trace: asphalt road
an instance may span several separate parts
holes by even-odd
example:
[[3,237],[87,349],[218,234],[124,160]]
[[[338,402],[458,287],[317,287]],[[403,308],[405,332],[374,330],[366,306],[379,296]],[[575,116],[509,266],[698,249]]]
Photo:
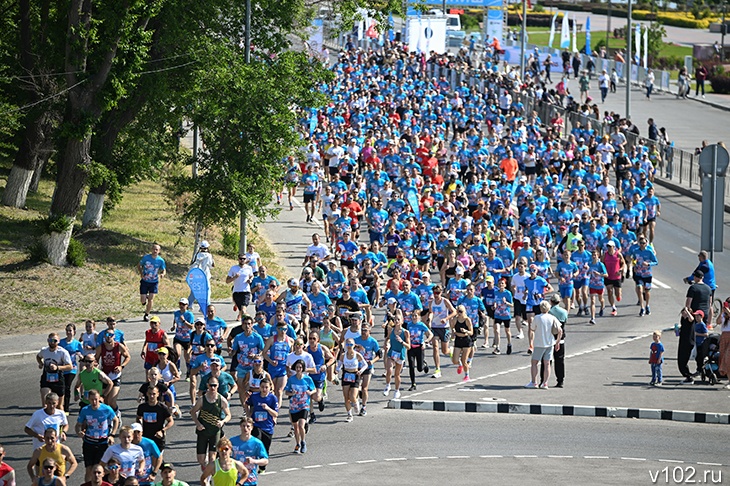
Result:
[[[357,483],[364,473],[368,480],[390,485],[405,478],[426,481],[437,468],[447,461],[450,474],[456,473],[463,484],[481,481],[487,472],[501,479],[518,479],[529,484],[573,474],[600,484],[650,484],[649,472],[680,466],[720,470],[720,466],[703,466],[696,463],[730,464],[726,457],[727,429],[720,426],[634,420],[564,417],[480,415],[392,410],[383,409],[387,399],[380,393],[383,378],[374,379],[368,416],[346,424],[339,389],[330,389],[330,405],[313,427],[308,440],[310,451],[305,457],[292,454],[292,440],[284,438],[288,429],[283,419],[272,447],[272,464],[261,483],[286,484],[293,480],[329,484],[342,480],[343,473]],[[587,326],[587,319],[570,317],[570,354],[646,334],[656,328],[672,327],[686,290],[680,279],[695,267],[699,228],[697,203],[659,188],[657,192],[663,203],[662,218],[655,241],[660,263],[654,275],[666,288],[654,288],[651,316],[640,318],[631,296],[623,300],[618,317],[599,319],[596,326]],[[29,356],[2,359],[3,372],[0,441],[8,451],[7,461],[21,470],[30,454],[30,441],[21,434],[25,421],[39,405],[37,369]],[[282,212],[279,222],[262,225],[288,271],[295,275],[310,234],[318,229],[315,224],[306,224],[300,208]],[[194,441],[192,422],[187,417],[178,421],[170,436],[166,457],[181,466],[179,477],[194,480],[199,472],[192,453]],[[515,341],[515,355],[494,357],[478,352],[473,377],[526,365],[525,342]],[[138,357],[139,344],[131,345],[134,364],[125,375],[121,401],[126,423],[135,407],[136,390],[144,377]],[[450,384],[458,377],[446,372],[442,380],[420,378],[419,392]],[[721,270],[730,267],[727,253],[715,254],[721,289],[730,289],[730,280]],[[135,320],[122,324],[130,339],[141,337],[144,324]],[[594,393],[597,404],[610,405],[611,393],[621,393],[621,386]],[[635,374],[642,376],[648,372],[642,352]],[[665,366],[668,381],[678,381],[678,375],[671,365]],[[518,371],[512,384],[525,384],[527,371]],[[575,358],[569,373],[580,373],[580,358]],[[672,408],[672,393],[666,394],[662,408]],[[233,316],[230,306],[220,306],[226,320]],[[81,451],[78,439],[68,441],[75,451]],[[453,399],[463,399],[464,393],[454,391]],[[229,426],[227,433],[235,436],[237,427]],[[241,413],[240,405],[234,404],[234,416]],[[610,353],[606,353],[606,366],[611,366]],[[687,461],[683,465],[665,461]],[[26,339],[37,343],[38,336]],[[470,456],[457,459],[448,456]]]

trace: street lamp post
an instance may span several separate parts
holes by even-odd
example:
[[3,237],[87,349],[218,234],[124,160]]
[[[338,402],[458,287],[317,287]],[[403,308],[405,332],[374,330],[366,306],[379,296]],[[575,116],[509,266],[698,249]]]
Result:
[[[245,50],[244,55],[245,64],[251,63],[251,0],[246,0],[245,24],[244,47]],[[245,253],[247,249],[247,221],[245,208],[242,208],[240,222],[239,247],[239,254]]]
[[609,45],[611,29],[611,11],[612,1],[608,0],[607,17],[606,43],[606,53],[608,56],[609,52]]
[[527,10],[527,0],[522,0],[522,33],[521,38],[520,61],[520,79],[524,81],[525,71],[525,62],[526,40],[526,32],[527,24],[526,20]]
[[626,79],[626,119],[630,118],[631,108],[631,82],[632,60],[633,55],[632,52],[632,39],[633,35],[632,28],[632,3],[630,0],[628,3],[627,28],[627,49],[625,61]]
[[727,2],[723,0],[723,11],[722,15],[721,34],[721,49],[720,56],[721,62],[724,62],[724,43],[727,27],[725,22],[726,16],[726,10]]

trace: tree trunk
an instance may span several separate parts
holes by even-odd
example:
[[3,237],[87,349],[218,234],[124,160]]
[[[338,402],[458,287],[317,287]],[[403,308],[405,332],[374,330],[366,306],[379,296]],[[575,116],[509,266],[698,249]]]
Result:
[[18,165],[13,165],[11,169],[3,195],[2,201],[3,205],[17,208],[21,208],[25,207],[27,193],[33,177],[34,171],[22,168]]
[[102,224],[102,216],[106,191],[106,187],[102,185],[102,186],[91,189],[87,197],[85,211],[83,216],[82,225],[83,229],[100,228]]
[[33,193],[38,192],[39,184],[42,177],[43,171],[47,164],[51,154],[50,146],[46,151],[41,153],[39,160],[39,165],[35,170],[33,176],[28,192]]
[[[46,131],[50,129],[50,123],[51,116],[47,114],[38,114],[27,119],[25,128],[20,145],[16,154],[8,183],[3,194],[2,205],[20,208],[24,208],[33,173],[39,165],[39,154],[48,135]],[[14,176],[13,184],[11,186],[11,180]]]
[[41,242],[46,251],[49,263],[55,266],[63,266],[67,265],[67,260],[66,260],[68,248],[73,228],[72,227],[61,233],[57,232],[53,232],[41,236]]

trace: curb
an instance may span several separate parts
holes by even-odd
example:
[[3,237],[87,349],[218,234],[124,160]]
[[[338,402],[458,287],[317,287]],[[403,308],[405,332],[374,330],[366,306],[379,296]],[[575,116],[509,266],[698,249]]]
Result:
[[[693,199],[700,202],[702,201],[702,194],[697,192],[696,191],[679,185],[665,179],[659,178],[655,178],[654,183],[662,186],[673,191],[678,193],[682,195]],[[730,213],[730,204],[724,204],[724,210],[726,213]]]
[[625,418],[677,421],[684,422],[722,424],[730,424],[730,414],[633,408],[574,405],[509,403],[449,401],[433,401],[399,400],[392,399],[388,401],[387,408],[392,409],[450,412],[489,413],[571,416]]

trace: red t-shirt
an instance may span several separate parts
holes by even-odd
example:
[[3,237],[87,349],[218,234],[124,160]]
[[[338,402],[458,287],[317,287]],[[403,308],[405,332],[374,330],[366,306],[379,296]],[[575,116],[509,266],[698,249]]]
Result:
[[145,330],[145,341],[147,344],[147,351],[145,355],[145,362],[155,367],[159,362],[159,358],[157,350],[161,347],[165,333],[161,328],[156,333],[152,331],[152,329]]

